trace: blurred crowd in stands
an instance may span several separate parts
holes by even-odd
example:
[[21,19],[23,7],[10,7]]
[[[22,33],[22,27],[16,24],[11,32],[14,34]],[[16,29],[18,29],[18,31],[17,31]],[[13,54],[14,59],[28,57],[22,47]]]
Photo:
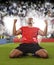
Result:
[[[13,16],[17,16],[25,18],[25,17],[30,15],[31,12],[33,17],[34,16],[35,16],[39,18],[42,18],[48,15],[47,14],[50,10],[51,16],[53,19],[54,17],[54,3],[46,2],[42,3],[41,1],[35,2],[25,1],[27,2],[21,1],[16,2],[12,1],[10,1],[8,2],[10,3],[6,2],[8,4],[3,4],[5,3],[1,4],[0,2],[0,22],[2,18],[8,15],[11,16],[12,15]],[[54,34],[51,34],[51,37],[54,37]],[[54,25],[51,26],[54,28]],[[52,21],[54,22],[54,18]],[[2,24],[3,26],[3,21]]]
[[46,3],[41,3],[41,1],[35,3],[28,1],[26,2],[22,1],[14,2],[10,1],[8,5],[7,3],[5,6],[4,2],[2,5],[0,2],[0,12],[3,13],[7,14],[12,15],[16,14],[20,16],[26,16],[27,12],[32,11],[33,10],[38,11],[42,14],[46,14],[49,9],[52,13],[54,10],[54,4],[53,6],[54,3],[44,2]]

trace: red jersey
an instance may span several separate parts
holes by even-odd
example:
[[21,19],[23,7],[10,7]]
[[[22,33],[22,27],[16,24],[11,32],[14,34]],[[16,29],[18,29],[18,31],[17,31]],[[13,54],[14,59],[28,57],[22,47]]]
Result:
[[20,29],[22,32],[22,38],[21,42],[24,43],[37,43],[38,42],[37,39],[38,32],[39,28],[33,27],[23,26],[25,27],[21,27]]

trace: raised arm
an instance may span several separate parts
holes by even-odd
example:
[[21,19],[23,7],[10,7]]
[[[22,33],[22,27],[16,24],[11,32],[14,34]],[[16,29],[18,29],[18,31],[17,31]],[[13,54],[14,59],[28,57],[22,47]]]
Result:
[[40,30],[39,29],[38,34],[43,36],[47,35],[47,31],[48,25],[47,20],[44,21],[46,25],[44,31]]
[[20,29],[18,30],[16,30],[16,25],[17,19],[14,19],[13,30],[13,35],[17,35],[22,33]]

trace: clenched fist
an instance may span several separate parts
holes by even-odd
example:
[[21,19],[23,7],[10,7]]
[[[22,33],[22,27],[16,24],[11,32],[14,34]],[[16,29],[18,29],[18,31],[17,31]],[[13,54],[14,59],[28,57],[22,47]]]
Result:
[[14,24],[16,24],[17,20],[18,19],[14,19]]

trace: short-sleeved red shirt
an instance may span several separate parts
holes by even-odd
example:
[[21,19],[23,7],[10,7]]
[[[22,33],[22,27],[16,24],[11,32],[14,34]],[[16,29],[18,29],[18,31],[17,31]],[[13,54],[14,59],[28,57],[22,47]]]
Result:
[[37,39],[38,32],[39,28],[33,27],[23,26],[25,27],[21,27],[20,29],[22,32],[22,38],[21,42],[24,43],[37,43],[38,42]]

